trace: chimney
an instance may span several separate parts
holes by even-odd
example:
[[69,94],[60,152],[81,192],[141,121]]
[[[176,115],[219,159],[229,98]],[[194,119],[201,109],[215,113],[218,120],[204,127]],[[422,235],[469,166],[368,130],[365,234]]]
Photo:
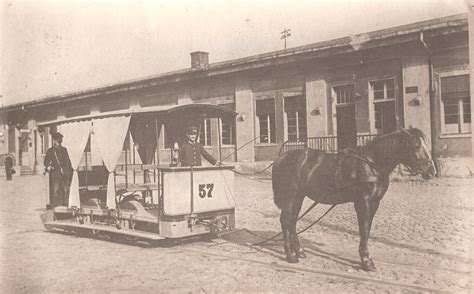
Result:
[[209,54],[208,52],[200,51],[194,51],[196,52],[191,52],[191,68],[194,70],[200,70],[208,68],[209,62]]

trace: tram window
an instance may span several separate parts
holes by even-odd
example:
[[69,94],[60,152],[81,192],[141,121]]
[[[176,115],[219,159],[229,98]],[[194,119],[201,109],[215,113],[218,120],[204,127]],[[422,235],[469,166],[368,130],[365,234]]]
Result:
[[91,152],[91,136],[89,135],[88,141],[87,143],[84,151],[87,152]]
[[126,134],[123,146],[122,151],[126,151],[130,150],[130,135],[128,132],[127,135]]
[[171,138],[171,137],[168,133],[167,129],[164,127],[163,126],[164,134],[164,148],[167,149],[171,149],[173,141],[172,143]]
[[205,119],[202,124],[200,130],[199,137],[199,141],[202,145],[207,146],[211,146],[211,119]]

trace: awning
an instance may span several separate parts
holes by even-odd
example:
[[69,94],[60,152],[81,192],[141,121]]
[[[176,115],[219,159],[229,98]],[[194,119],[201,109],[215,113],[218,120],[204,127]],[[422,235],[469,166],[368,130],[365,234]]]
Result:
[[190,126],[200,127],[205,119],[212,118],[229,118],[234,120],[238,113],[227,107],[208,104],[186,104],[170,109],[166,112],[166,116],[164,123],[168,135],[172,142],[179,142],[185,137],[185,129]]
[[159,114],[164,115],[166,111],[177,106],[175,105],[162,105],[164,106],[149,107],[145,109],[129,109],[102,113],[85,115],[86,116],[80,116],[49,121],[43,122],[38,122],[38,126],[46,126],[57,125],[69,122],[79,121],[90,120],[97,118],[101,118],[119,116],[126,116],[130,115],[134,116],[139,115],[155,115]]
[[88,120],[91,120],[97,118],[101,118],[117,116],[125,116],[129,115],[134,116],[158,116],[159,121],[165,122],[168,121],[172,121],[176,119],[180,120],[197,119],[201,120],[207,118],[214,118],[235,117],[238,113],[228,108],[210,104],[189,104],[180,106],[172,105],[166,105],[153,107],[149,107],[142,109],[130,109],[96,114],[60,119],[44,122],[38,122],[38,126],[44,126],[57,125],[69,122]]

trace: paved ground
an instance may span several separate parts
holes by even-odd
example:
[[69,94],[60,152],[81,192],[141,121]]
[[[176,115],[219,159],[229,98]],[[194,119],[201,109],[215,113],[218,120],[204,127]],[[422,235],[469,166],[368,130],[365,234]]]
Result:
[[[270,181],[255,182],[239,176],[236,180],[237,230],[219,239],[211,240],[200,239],[173,244],[165,243],[152,247],[134,245],[46,232],[38,216],[43,212],[44,187],[40,176],[18,177],[12,182],[0,181],[0,194],[1,249],[0,288],[5,293],[97,292],[182,292],[203,293],[216,291],[327,292],[355,292],[361,293],[449,291],[457,293],[468,292],[472,289],[473,245],[473,179],[436,179],[428,183],[419,181],[393,182],[377,213],[370,243],[370,251],[378,270],[371,274],[359,269],[357,224],[353,207],[349,204],[338,206],[317,225],[300,237],[309,257],[294,266],[285,262],[281,242],[271,242],[262,247],[252,247],[248,245],[273,235],[279,231],[279,210],[273,205]],[[317,207],[300,223],[300,227],[307,225],[324,212],[328,206]],[[308,199],[304,206],[311,204]]]

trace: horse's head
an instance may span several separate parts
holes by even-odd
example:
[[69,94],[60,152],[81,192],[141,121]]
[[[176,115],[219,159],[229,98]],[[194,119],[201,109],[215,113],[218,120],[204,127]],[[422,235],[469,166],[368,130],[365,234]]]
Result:
[[403,164],[409,169],[412,175],[416,175],[421,174],[423,179],[427,180],[432,178],[435,175],[436,169],[426,143],[425,137],[422,131],[416,128],[413,128],[410,126],[409,130],[401,128],[401,132],[405,142],[405,149],[401,159]]

